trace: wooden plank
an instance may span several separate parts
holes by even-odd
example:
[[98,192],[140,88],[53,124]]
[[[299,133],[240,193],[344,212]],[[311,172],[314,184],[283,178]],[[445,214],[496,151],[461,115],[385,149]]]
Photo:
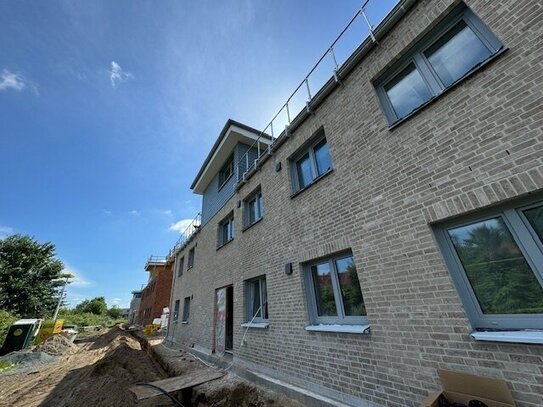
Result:
[[[226,373],[215,370],[209,369],[201,369],[179,376],[173,377],[149,383],[163,389],[169,393],[180,390],[193,387],[219,378],[224,376]],[[138,400],[142,400],[164,394],[157,389],[147,386],[134,385],[130,389],[136,396]]]

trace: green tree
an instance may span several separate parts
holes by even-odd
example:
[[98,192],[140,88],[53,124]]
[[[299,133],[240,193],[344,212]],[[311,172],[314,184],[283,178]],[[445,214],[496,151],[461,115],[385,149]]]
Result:
[[121,319],[123,315],[122,310],[119,308],[115,306],[114,306],[108,310],[108,316],[115,320]]
[[65,283],[62,279],[64,266],[62,262],[55,257],[55,245],[49,242],[40,243],[30,236],[15,234],[0,241],[0,308],[23,317],[50,317],[58,301],[60,288]]
[[75,311],[82,313],[91,313],[95,315],[106,315],[108,310],[105,299],[102,295],[101,297],[96,297],[90,300],[85,300],[76,306]]

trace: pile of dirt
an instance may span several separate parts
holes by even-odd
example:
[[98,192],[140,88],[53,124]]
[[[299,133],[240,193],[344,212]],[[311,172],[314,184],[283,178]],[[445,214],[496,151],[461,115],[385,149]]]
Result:
[[16,365],[20,365],[21,368],[30,368],[53,362],[58,359],[56,357],[44,352],[18,351],[12,352],[0,358],[0,360],[7,361],[12,363]]
[[116,325],[105,333],[100,336],[96,341],[95,339],[91,349],[97,349],[109,347],[113,347],[119,343],[119,341],[126,341],[127,339],[125,332],[119,325]]
[[75,353],[79,350],[78,346],[74,344],[68,339],[62,335],[54,335],[46,339],[42,344],[38,345],[35,349],[36,352],[44,352],[50,355],[59,356],[65,355],[69,355]]

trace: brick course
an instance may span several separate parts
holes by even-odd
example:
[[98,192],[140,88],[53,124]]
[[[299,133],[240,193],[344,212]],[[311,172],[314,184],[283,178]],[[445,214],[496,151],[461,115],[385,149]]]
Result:
[[[419,1],[336,89],[207,224],[181,254],[187,258],[188,250],[196,245],[194,267],[176,279],[172,301],[192,295],[190,323],[170,326],[169,337],[181,344],[212,349],[214,290],[232,284],[234,288],[234,362],[348,401],[366,400],[377,405],[416,407],[429,392],[439,388],[436,367],[502,378],[509,383],[518,407],[543,406],[543,346],[534,345],[474,342],[469,336],[472,329],[432,233],[431,224],[531,193],[542,193],[543,184],[543,7],[538,1],[465,1],[510,50],[390,131],[371,82],[456,4],[454,1]],[[304,331],[309,322],[301,263],[347,249],[353,251],[372,332],[368,335]],[[288,160],[319,128],[324,127],[334,166],[334,171],[292,199]],[[244,330],[244,280],[266,274],[270,325],[266,330],[249,329],[245,346],[240,346]],[[236,203],[261,185],[265,211],[263,220],[242,233],[242,209]],[[216,250],[217,223],[233,210],[236,233],[233,242]],[[283,273],[285,263],[293,262],[295,271],[289,277]],[[276,163],[281,161],[283,170],[275,172]]]

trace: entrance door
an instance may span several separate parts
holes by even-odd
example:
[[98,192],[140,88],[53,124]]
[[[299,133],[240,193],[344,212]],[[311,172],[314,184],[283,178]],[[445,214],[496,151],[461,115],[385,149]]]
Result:
[[226,351],[231,351],[233,347],[233,286],[228,286],[216,290],[215,299],[215,326],[214,335],[215,337],[214,350],[219,353],[223,353]]

